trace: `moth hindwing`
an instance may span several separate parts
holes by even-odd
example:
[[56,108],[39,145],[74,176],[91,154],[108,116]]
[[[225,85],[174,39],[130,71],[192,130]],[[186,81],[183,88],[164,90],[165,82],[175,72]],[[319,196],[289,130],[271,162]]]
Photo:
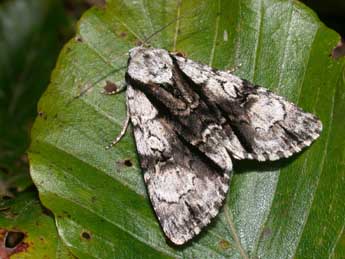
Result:
[[165,235],[174,243],[179,245],[183,244],[199,233],[217,214],[228,192],[230,176],[232,169],[232,159],[254,159],[260,161],[270,161],[289,157],[312,143],[319,135],[323,125],[314,115],[305,112],[293,104],[264,88],[252,84],[235,76],[228,72],[217,70],[161,49],[137,47],[130,50],[126,79],[127,87],[127,102],[141,164],[150,199]]

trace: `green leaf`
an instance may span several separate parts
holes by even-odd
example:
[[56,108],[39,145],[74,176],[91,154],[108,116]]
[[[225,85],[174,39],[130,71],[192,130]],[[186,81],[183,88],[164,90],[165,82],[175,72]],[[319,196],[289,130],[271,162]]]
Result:
[[[0,202],[0,254],[1,258],[8,258],[4,255],[13,255],[10,257],[14,259],[17,258],[55,258],[59,259],[73,258],[66,247],[61,241],[57,233],[53,218],[49,214],[41,205],[35,193],[31,192],[23,192],[15,199]],[[15,235],[21,235],[21,238],[14,238]]]
[[[261,0],[207,1],[123,1],[109,0],[105,9],[90,9],[80,20],[78,36],[65,46],[53,73],[52,81],[39,103],[40,116],[34,124],[30,153],[31,173],[43,203],[55,214],[60,236],[73,253],[80,257],[111,258],[169,258],[342,258],[344,247],[343,236],[345,207],[343,201],[345,193],[345,141],[343,137],[345,105],[344,59],[333,60],[329,55],[340,38],[336,33],[326,28],[308,8],[296,1]],[[126,110],[123,94],[111,97],[99,93],[108,81],[121,85],[124,81],[124,70],[114,71],[126,65],[128,49],[171,22],[171,24],[152,37],[151,46],[184,52],[192,59],[223,69],[228,69],[241,64],[236,73],[240,76],[270,89],[320,117],[324,126],[321,138],[307,150],[291,159],[277,163],[274,167],[266,164],[236,163],[229,196],[222,211],[213,222],[201,235],[182,247],[174,247],[166,242],[147,197],[131,130],[122,141],[109,151],[104,148],[120,131],[125,118]]]
[[14,177],[24,179],[23,171],[26,171],[26,183],[20,183],[22,189],[33,183],[29,179],[28,172],[28,163],[23,154],[29,146],[29,131],[37,112],[36,106],[38,100],[49,81],[50,72],[53,67],[60,49],[63,34],[68,24],[61,2],[57,0],[15,0],[11,1],[3,1],[0,5],[0,116],[0,171],[5,171],[15,175]]

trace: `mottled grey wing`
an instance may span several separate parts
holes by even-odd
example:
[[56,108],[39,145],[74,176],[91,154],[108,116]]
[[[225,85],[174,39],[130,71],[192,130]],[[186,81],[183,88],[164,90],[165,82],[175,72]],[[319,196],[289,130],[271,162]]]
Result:
[[190,147],[179,138],[166,118],[159,113],[156,108],[142,92],[128,85],[127,88],[127,101],[129,108],[137,149],[144,174],[144,178],[152,204],[165,235],[174,243],[179,245],[184,243],[200,232],[201,229],[209,223],[212,218],[216,216],[226,196],[229,186],[229,171],[224,171],[204,161],[201,155],[196,152],[191,152]]
[[[248,158],[256,159],[260,161],[271,160],[276,160],[284,157],[286,158],[299,151],[303,148],[310,145],[312,141],[319,137],[322,127],[321,122],[312,114],[305,112],[292,103],[262,87],[256,86],[229,73],[224,71],[216,70],[208,66],[172,54],[175,63],[184,76],[199,95],[209,104],[216,104],[231,127],[237,137],[231,136],[230,142],[240,141],[241,147],[236,144],[237,148],[228,151],[237,159]],[[241,155],[245,149],[245,155]]]

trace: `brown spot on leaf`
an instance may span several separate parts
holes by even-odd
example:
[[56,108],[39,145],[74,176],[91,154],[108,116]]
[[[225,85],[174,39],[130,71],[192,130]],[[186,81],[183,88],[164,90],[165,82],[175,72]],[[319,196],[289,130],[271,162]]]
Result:
[[127,32],[121,32],[120,35],[120,37],[124,38],[128,35]]
[[272,230],[270,229],[271,228],[265,227],[262,232],[262,236],[264,239],[270,237],[272,234]]
[[47,240],[42,236],[40,236],[39,239],[41,243],[45,245],[46,243],[47,245]]
[[110,81],[106,81],[106,85],[104,87],[104,91],[107,93],[112,93],[117,91],[118,90],[118,86],[114,83]]
[[345,56],[345,39],[341,39],[337,45],[332,51],[332,52],[331,56],[335,59],[337,59],[341,57]]
[[138,40],[136,40],[135,43],[136,46],[140,46],[144,43],[142,41]]
[[61,217],[66,217],[70,219],[71,217],[71,215],[66,211],[62,211],[62,213]]
[[92,238],[90,232],[86,231],[84,231],[81,233],[81,237],[86,240],[90,240]]
[[38,116],[45,120],[47,119],[47,115],[44,113],[46,112],[40,111],[38,112]]
[[230,245],[229,241],[225,240],[221,240],[219,243],[219,247],[223,250],[226,250],[230,248],[231,244]]

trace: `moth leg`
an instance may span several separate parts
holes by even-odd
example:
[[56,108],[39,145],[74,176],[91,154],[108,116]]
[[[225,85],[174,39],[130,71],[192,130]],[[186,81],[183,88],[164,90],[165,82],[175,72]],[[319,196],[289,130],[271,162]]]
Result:
[[124,123],[123,127],[121,131],[115,139],[107,146],[106,145],[106,149],[109,149],[115,145],[123,138],[126,133],[130,120],[130,115],[128,105],[127,106],[127,110],[126,119]]
[[108,83],[107,81],[107,84],[101,92],[101,94],[108,95],[115,95],[126,90],[127,86],[128,85],[124,84],[120,87],[118,87],[113,83]]

